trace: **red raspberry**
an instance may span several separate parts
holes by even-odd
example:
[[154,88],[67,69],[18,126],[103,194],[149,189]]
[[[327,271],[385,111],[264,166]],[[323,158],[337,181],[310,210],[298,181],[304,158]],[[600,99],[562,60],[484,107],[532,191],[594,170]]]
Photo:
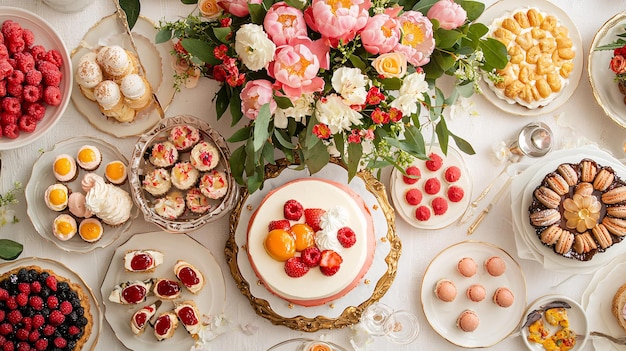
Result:
[[31,54],[35,60],[44,60],[47,52],[45,48],[41,45],[33,45],[30,50]]
[[47,299],[47,307],[50,309],[57,309],[59,304],[58,298],[55,296],[49,296]]
[[54,275],[50,275],[45,279],[45,283],[51,290],[56,291],[57,291],[57,280],[55,276]]
[[309,267],[303,261],[301,257],[290,257],[285,263],[284,269],[287,275],[291,277],[296,278],[300,277],[304,275],[309,271]]
[[32,328],[32,318],[30,317],[23,317],[21,321],[22,327],[26,330],[30,332],[30,331]]
[[81,332],[80,328],[74,325],[73,325],[68,328],[68,334],[71,335],[76,335],[80,333]]
[[320,230],[321,230],[320,222],[321,218],[321,217],[326,211],[322,209],[316,208],[308,208],[304,210],[305,222],[307,224],[316,232]]
[[2,99],[1,104],[3,111],[13,114],[19,114],[21,111],[21,105],[20,100],[14,97],[6,97]]
[[403,176],[403,180],[405,184],[412,184],[416,183],[421,175],[421,173],[418,167],[414,166],[409,166],[405,171],[405,173],[409,176]]
[[21,328],[16,331],[16,335],[15,335],[17,339],[24,341],[28,339],[29,333],[28,331],[22,328]]
[[16,300],[14,296],[10,296],[6,301],[6,307],[11,310],[14,310],[18,308],[18,306]]
[[460,187],[456,186],[452,186],[448,189],[447,196],[448,194],[448,199],[452,202],[458,202],[462,200],[464,196],[464,190]]
[[45,60],[52,63],[59,68],[63,66],[63,59],[61,55],[57,50],[53,49],[52,49],[47,52],[45,56]]
[[25,52],[21,53],[15,54],[14,58],[15,58],[18,70],[19,70],[24,73],[26,73],[34,69],[35,65],[35,60],[32,55],[32,54]]
[[9,58],[9,54],[6,45],[2,44],[0,44],[0,60],[4,60]]
[[0,335],[7,335],[12,333],[13,331],[13,326],[9,323],[5,322],[5,323],[0,324]]
[[435,171],[439,170],[442,166],[443,162],[442,158],[438,155],[432,152],[429,156],[429,160],[425,162],[425,165],[427,169],[434,172]]
[[67,342],[64,338],[60,337],[58,337],[54,339],[54,345],[59,348],[63,348],[67,346]]
[[52,106],[56,106],[60,105],[62,97],[61,92],[58,86],[47,86],[44,90],[43,101],[47,104]]
[[54,334],[56,330],[56,328],[51,325],[47,325],[43,328],[42,333],[46,336],[50,336]]
[[68,301],[63,301],[60,305],[59,309],[63,315],[67,315],[71,313],[73,309],[71,303]]
[[31,351],[31,347],[30,346],[27,342],[23,341],[21,342],[19,342],[17,347],[17,351]]
[[22,29],[20,24],[12,20],[7,20],[2,23],[1,32],[5,37],[8,37],[11,32],[15,31],[19,31],[20,37],[22,34]]
[[423,197],[422,193],[419,189],[415,188],[408,190],[405,195],[405,198],[408,204],[413,206],[417,205],[421,202]]
[[431,214],[431,213],[430,209],[426,206],[421,206],[416,209],[415,216],[418,221],[426,221],[430,218]]
[[10,342],[6,342],[3,346],[3,351],[13,351],[15,350],[15,346],[13,342],[9,341]]
[[442,215],[446,213],[448,209],[448,202],[442,197],[437,197],[432,200],[431,204],[435,215]]
[[424,191],[428,194],[433,195],[439,192],[441,187],[441,184],[437,178],[430,178],[425,182],[424,187]]
[[303,206],[296,200],[292,199],[285,202],[284,207],[284,217],[289,220],[293,220],[296,221],[300,219],[303,213]]
[[8,48],[9,52],[14,54],[23,52],[26,48],[26,45],[24,40],[20,37],[19,38],[15,38],[15,39],[11,38],[8,44]]
[[9,294],[7,290],[3,288],[0,288],[0,301],[5,301],[9,298]]
[[61,72],[55,66],[55,70],[42,70],[42,75],[43,81],[46,86],[52,86],[57,87],[59,86],[63,76]]
[[312,268],[318,266],[321,259],[321,253],[319,249],[315,246],[312,246],[305,249],[301,252],[301,257],[303,261],[308,267]]
[[41,283],[38,281],[33,281],[30,285],[31,292],[38,294],[41,290]]
[[39,296],[31,296],[29,300],[29,306],[30,306],[35,310],[39,311],[40,310],[43,308],[43,299]]
[[45,322],[45,318],[40,314],[37,314],[32,317],[32,326],[34,329],[38,329],[42,326],[43,326]]
[[23,86],[20,84],[12,84],[9,82],[7,82],[7,93],[11,96],[12,96],[21,100],[23,96]]
[[36,69],[42,72],[43,75],[45,71],[57,71],[60,69],[52,63],[48,61],[45,60],[45,53],[43,57],[43,58],[36,60]]
[[23,293],[19,293],[16,298],[16,300],[17,304],[21,307],[26,306],[28,303],[28,295]]
[[18,283],[18,291],[22,293],[29,294],[30,294],[31,290],[30,288],[30,284],[28,283]]
[[7,59],[7,60],[13,69],[16,69],[17,65],[17,64],[15,60],[16,59],[11,58]]
[[337,233],[337,237],[339,241],[343,247],[348,248],[352,247],[356,242],[356,235],[353,230],[349,227],[344,227],[339,229]]
[[6,316],[6,312],[4,310],[0,310],[0,322],[4,321]]
[[290,231],[289,230],[291,226],[289,220],[274,220],[270,222],[268,226],[268,231],[271,231],[275,229],[282,229],[288,231]]
[[3,80],[1,81],[0,82],[0,97],[5,97],[7,95],[6,82],[7,81]]
[[33,133],[31,132],[35,131],[37,125],[37,121],[33,118],[28,115],[24,115],[19,118],[18,122],[18,126],[20,131],[28,133]]
[[40,339],[36,341],[34,345],[35,349],[39,351],[43,351],[47,349],[48,345],[48,340],[46,339]]
[[15,309],[8,313],[7,318],[7,320],[10,324],[15,325],[16,325],[21,322],[22,318],[23,317],[21,312],[19,310]]
[[40,337],[40,335],[39,331],[35,330],[31,331],[28,337],[28,340],[32,343],[36,342]]
[[49,318],[48,316],[48,321],[50,325],[55,326],[57,326],[63,323],[65,319],[65,316],[59,310],[55,310],[51,312]]
[[14,69],[8,60],[4,59],[6,60],[0,60],[0,80],[4,80],[7,77],[11,75]]
[[38,86],[41,82],[43,77],[41,72],[35,69],[31,69],[33,70],[28,71],[25,76],[25,83],[28,85]]
[[13,125],[17,124],[17,122],[20,116],[21,115],[13,113],[5,112],[0,112],[0,124],[3,126],[9,125]]
[[23,30],[22,37],[27,47],[31,47],[33,44],[35,39],[34,34],[30,29],[24,28]]
[[37,121],[39,121],[43,119],[45,115],[46,110],[44,106],[40,103],[36,102],[38,103],[33,103],[25,104],[24,108],[26,113]]
[[21,70],[17,69],[14,69],[12,73],[8,78],[7,76],[7,80],[9,84],[9,85],[14,84],[22,84],[24,81],[24,74]]

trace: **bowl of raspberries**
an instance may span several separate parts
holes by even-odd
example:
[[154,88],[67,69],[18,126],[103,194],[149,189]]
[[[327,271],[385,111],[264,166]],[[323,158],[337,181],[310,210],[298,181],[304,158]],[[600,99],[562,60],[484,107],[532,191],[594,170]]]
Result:
[[0,150],[14,149],[33,142],[53,127],[63,114],[69,102],[72,84],[71,63],[66,46],[56,31],[42,18],[26,10],[10,7],[0,7]]

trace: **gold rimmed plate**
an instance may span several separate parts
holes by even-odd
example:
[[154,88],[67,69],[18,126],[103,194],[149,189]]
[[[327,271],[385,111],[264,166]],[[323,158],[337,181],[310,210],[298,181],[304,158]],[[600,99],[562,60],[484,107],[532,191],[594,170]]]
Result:
[[[188,350],[194,345],[195,341],[185,330],[182,326],[178,327],[172,338],[161,342],[157,341],[152,327],[147,326],[145,332],[138,336],[134,335],[130,328],[130,320],[133,313],[142,307],[153,303],[159,299],[151,294],[145,302],[134,305],[122,305],[109,301],[109,295],[116,285],[127,281],[144,280],[151,278],[161,278],[176,280],[173,267],[178,260],[185,260],[198,269],[203,275],[205,279],[205,286],[195,295],[182,287],[182,296],[175,301],[193,300],[196,304],[201,315],[216,316],[222,313],[225,305],[225,283],[219,264],[209,250],[187,235],[171,235],[165,231],[134,234],[130,239],[115,250],[100,290],[105,308],[105,317],[117,338],[128,348],[132,350],[149,350],[168,351],[174,348],[180,350]],[[163,263],[150,273],[135,273],[125,271],[123,258],[126,251],[131,250],[146,250],[148,249],[161,251],[164,255]],[[173,310],[173,301],[163,301],[156,314]]]
[[[305,348],[315,342],[322,344],[326,344],[323,346],[328,346],[332,349],[329,351],[347,351],[346,349],[334,343],[330,342],[306,338],[294,338],[275,344],[266,351],[281,351],[306,350],[310,350]],[[320,346],[319,350],[322,350]],[[316,348],[311,350],[317,350]]]
[[232,275],[239,289],[249,300],[256,313],[276,325],[282,325],[295,330],[311,332],[323,329],[334,329],[349,326],[358,322],[363,309],[381,298],[389,289],[396,275],[398,261],[401,251],[401,243],[395,231],[394,213],[387,199],[385,187],[369,173],[362,172],[347,184],[347,171],[334,160],[313,176],[346,184],[364,200],[372,215],[376,242],[376,249],[373,263],[366,275],[356,287],[341,298],[325,305],[309,307],[293,305],[269,292],[259,281],[249,262],[246,250],[247,226],[253,212],[268,192],[292,180],[310,176],[309,172],[291,165],[283,159],[275,165],[267,165],[264,188],[252,194],[244,193],[231,214],[230,223],[230,235],[225,248],[226,257]]
[[[137,47],[139,59],[145,70],[145,75],[164,111],[170,105],[175,93],[174,71],[171,65],[173,45],[170,41],[159,44],[154,43],[155,38],[158,31],[152,21],[140,15],[133,30],[133,37]],[[149,108],[138,113],[134,121],[122,123],[103,115],[100,111],[97,103],[86,98],[80,91],[78,84],[74,79],[72,94],[72,101],[81,114],[96,128],[117,137],[126,137],[137,136],[147,131],[153,127],[161,120],[161,116],[157,108]],[[113,14],[103,18],[86,32],[80,45],[72,51],[71,58],[73,69],[77,67],[81,57],[85,54],[102,46],[119,45],[133,53],[130,41],[117,15]]]
[[596,51],[596,48],[613,42],[619,38],[617,35],[625,33],[624,27],[626,24],[626,12],[620,12],[607,21],[597,32],[594,37],[590,46],[587,69],[593,94],[597,102],[607,115],[620,126],[626,128],[626,104],[624,101],[624,95],[619,91],[617,83],[614,81],[615,75],[613,71],[609,68],[610,62],[613,55],[613,50]]
[[555,16],[561,24],[568,29],[570,37],[573,43],[573,49],[575,52],[575,56],[573,60],[574,68],[570,74],[567,85],[565,85],[555,98],[544,106],[535,108],[528,108],[517,103],[512,103],[508,102],[491,89],[490,84],[492,84],[485,75],[483,80],[480,82],[484,97],[495,106],[503,111],[514,115],[523,116],[536,116],[546,114],[555,110],[564,104],[572,95],[578,86],[582,74],[584,63],[584,56],[581,36],[575,24],[564,10],[547,0],[527,0],[522,3],[516,0],[501,0],[488,7],[478,19],[478,21],[487,25],[491,25],[494,20],[506,15],[508,13],[512,15],[516,10],[526,10],[531,8],[535,8],[542,12]]
[[38,266],[44,269],[50,270],[62,277],[69,279],[73,283],[78,284],[82,289],[88,298],[90,307],[90,312],[92,316],[92,329],[91,333],[82,349],[85,350],[94,350],[99,339],[102,327],[103,318],[99,303],[90,287],[86,283],[77,273],[62,263],[51,259],[35,257],[26,257],[10,262],[0,264],[0,272],[4,273],[18,268],[30,266]]
[[[490,347],[496,344],[515,331],[518,327],[526,307],[527,295],[524,273],[515,259],[504,250],[492,244],[476,241],[466,241],[453,245],[443,250],[433,258],[426,269],[421,288],[421,304],[428,322],[433,329],[446,340],[455,345],[468,348]],[[474,310],[480,321],[477,329],[472,332],[464,332],[456,326],[456,321],[459,315],[466,309]],[[444,302],[435,295],[435,288],[440,279],[449,279],[455,284],[457,291],[455,299],[450,302]],[[492,276],[484,269],[484,261],[491,256],[497,256],[504,260],[506,267],[505,272],[499,276]],[[492,300],[495,290],[501,287],[506,287],[514,294],[514,300],[512,305],[506,308],[496,305]],[[478,266],[476,274],[471,277],[464,277],[457,270],[457,262],[466,257],[472,258]],[[466,295],[466,289],[474,284],[481,284],[485,290],[485,299],[479,302],[472,302]]]

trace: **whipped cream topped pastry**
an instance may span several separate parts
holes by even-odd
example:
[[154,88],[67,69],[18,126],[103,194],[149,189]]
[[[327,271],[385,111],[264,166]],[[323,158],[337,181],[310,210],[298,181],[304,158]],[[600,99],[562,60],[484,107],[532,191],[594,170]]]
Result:
[[198,129],[192,126],[188,125],[184,125],[180,126],[176,126],[172,128],[168,137],[168,140],[174,144],[176,148],[180,151],[185,151],[189,149],[198,143],[200,139],[200,134]]
[[120,86],[121,91],[125,98],[125,103],[130,107],[134,109],[139,110],[146,108],[150,104],[152,97],[152,92],[149,84],[145,78],[137,74],[130,74],[122,78]]
[[152,171],[146,174],[142,182],[142,185],[144,189],[154,196],[159,196],[167,193],[171,187],[171,183],[170,172],[162,168],[157,168]]
[[225,196],[228,190],[228,181],[224,172],[214,170],[214,171],[204,174],[200,179],[200,183],[199,187],[203,195],[207,196],[208,198],[215,199],[219,199]]
[[68,207],[71,214],[79,218],[88,218],[93,215],[86,207],[85,203],[86,199],[84,194],[79,192],[72,192],[69,196],[68,203]]
[[195,185],[198,179],[199,175],[199,171],[192,166],[190,162],[179,162],[174,165],[171,171],[171,180],[173,185],[177,188],[181,190],[186,190],[190,188]]
[[209,171],[217,166],[220,158],[218,149],[214,145],[210,143],[205,141],[201,141],[193,147],[190,157],[191,164],[200,171]]
[[[92,101],[96,101],[94,93],[94,88],[103,81],[103,75],[100,67],[95,60],[95,53],[89,53],[82,56],[80,61],[76,70],[76,80],[82,94],[88,99]],[[94,59],[85,59],[89,55]]]
[[150,152],[149,160],[154,166],[159,167],[169,167],[173,165],[178,159],[179,155],[178,151],[174,145],[170,141],[166,141],[159,143],[155,144],[151,147]]
[[111,78],[120,78],[132,73],[137,73],[137,68],[134,62],[133,55],[119,45],[113,45],[111,46],[107,46],[100,48],[97,52],[97,63],[102,66],[105,74]]
[[68,206],[69,190],[65,185],[61,184],[52,184],[47,188],[45,192],[44,199],[46,206],[50,209],[57,212],[63,211]]
[[119,86],[114,81],[106,80],[98,84],[94,91],[94,95],[101,111],[105,116],[113,118],[120,122],[130,122],[135,119],[136,112],[124,103],[123,97]]
[[154,205],[154,211],[160,216],[167,219],[175,219],[179,217],[184,213],[185,207],[185,200],[182,194],[178,191],[174,191],[161,198],[155,200]]
[[114,185],[106,183],[101,176],[95,175],[94,179],[95,181],[94,186],[87,192],[86,199],[86,207],[106,224],[115,226],[120,225],[127,221],[130,217],[130,213],[133,205],[130,195],[124,190]]
[[92,188],[94,187],[98,175],[94,173],[88,173],[84,175],[82,180],[81,181],[81,186],[82,190],[86,193]]
[[186,202],[187,207],[194,213],[202,214],[208,211],[211,207],[208,197],[204,196],[201,191],[197,188],[193,188],[188,190],[185,196]]
[[53,235],[57,238],[62,241],[66,241],[72,238],[77,232],[77,224],[75,219],[71,216],[67,214],[61,214],[55,218],[53,222]]

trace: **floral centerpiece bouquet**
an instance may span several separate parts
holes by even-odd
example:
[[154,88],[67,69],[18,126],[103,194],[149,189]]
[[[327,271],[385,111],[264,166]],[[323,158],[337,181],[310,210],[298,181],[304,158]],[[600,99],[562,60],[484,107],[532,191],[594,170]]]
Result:
[[[252,193],[263,185],[265,163],[275,163],[275,151],[279,150],[288,160],[303,163],[313,174],[325,166],[332,156],[338,156],[347,168],[350,180],[359,169],[373,170],[392,165],[400,167],[414,157],[427,158],[423,133],[427,125],[445,152],[451,138],[464,153],[474,153],[471,145],[448,129],[443,114],[444,108],[454,103],[459,96],[468,97],[480,90],[481,69],[496,80],[495,68],[503,68],[508,62],[506,48],[499,41],[487,37],[488,27],[475,21],[484,10],[484,3],[464,0],[228,0],[180,0],[186,3],[197,3],[199,11],[174,22],[161,22],[157,42],[174,39],[179,66],[185,67],[181,79],[197,73],[222,83],[215,99],[218,119],[228,110],[235,126],[243,117],[247,122],[227,140],[242,143],[232,154],[230,162],[234,177]],[[454,82],[447,97],[436,83],[445,74]],[[121,0],[131,12],[138,13],[138,0]]]
[[[619,37],[613,42],[606,45],[596,47],[596,51],[613,50],[613,56],[609,63],[609,68],[615,75],[615,82],[617,82],[619,90],[622,94],[626,95],[626,39],[626,33],[616,35]],[[624,102],[626,105],[626,96],[624,98]]]

